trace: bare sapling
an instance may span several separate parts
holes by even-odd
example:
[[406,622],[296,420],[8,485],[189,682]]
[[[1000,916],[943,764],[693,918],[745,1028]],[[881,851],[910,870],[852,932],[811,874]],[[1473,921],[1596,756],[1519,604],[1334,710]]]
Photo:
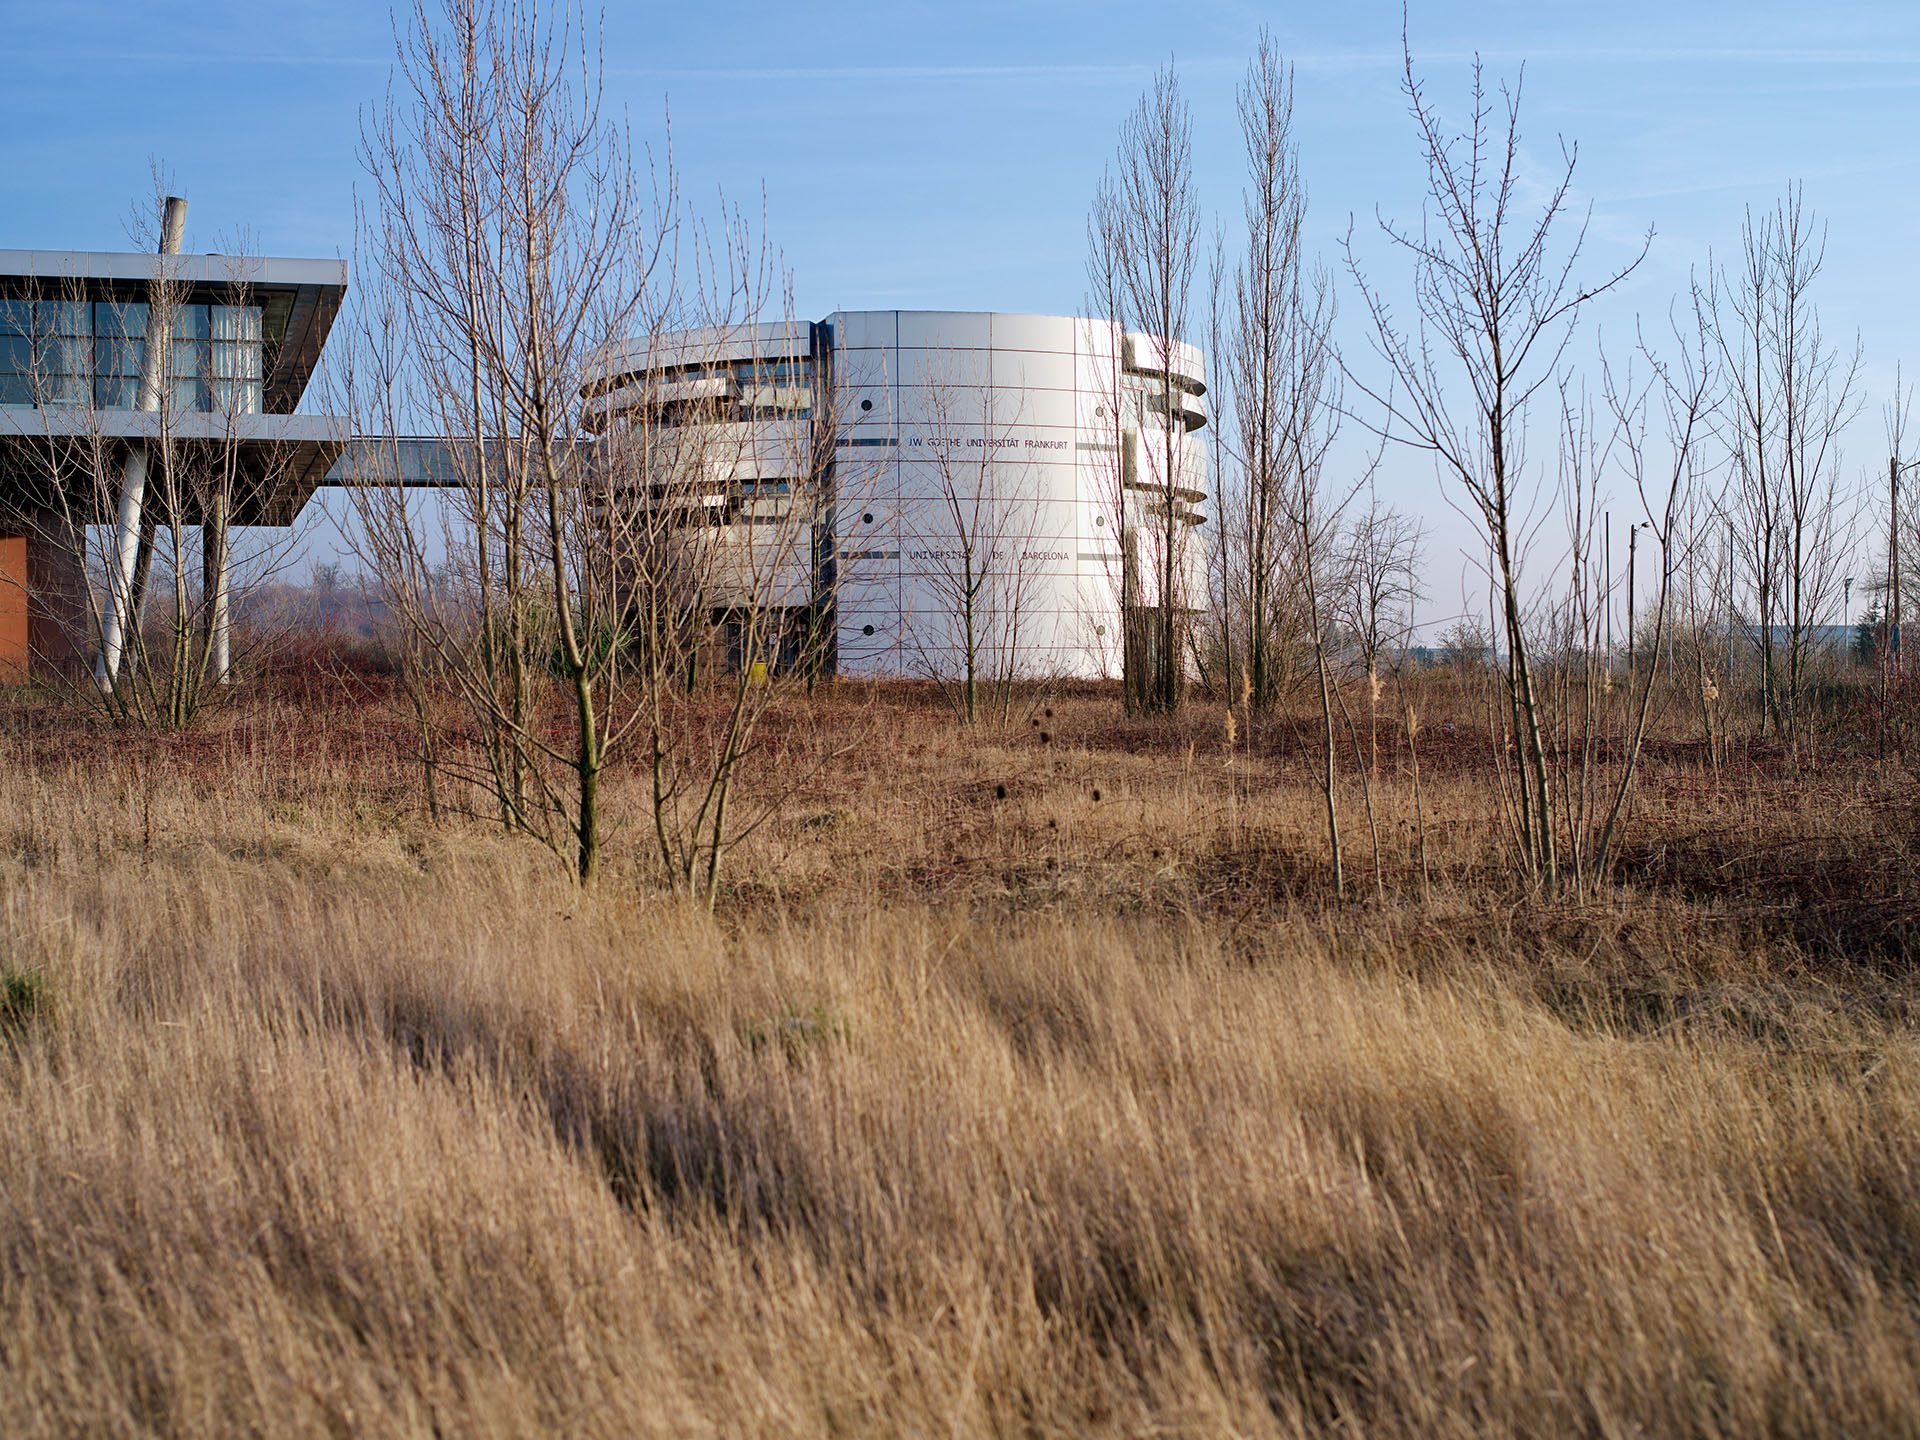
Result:
[[1474,63],[1470,113],[1463,132],[1452,132],[1420,82],[1403,41],[1404,89],[1427,175],[1427,211],[1416,228],[1381,221],[1385,242],[1411,262],[1416,326],[1403,325],[1380,288],[1368,279],[1349,235],[1348,266],[1371,322],[1375,351],[1391,383],[1354,379],[1375,405],[1381,434],[1435,460],[1456,505],[1486,540],[1501,677],[1501,718],[1493,733],[1514,736],[1516,763],[1505,767],[1520,873],[1533,891],[1550,895],[1562,888],[1549,747],[1529,642],[1529,595],[1524,583],[1527,519],[1541,483],[1525,448],[1528,403],[1556,378],[1583,306],[1633,271],[1639,259],[1592,282],[1574,279],[1588,220],[1570,212],[1576,150],[1567,142],[1540,201],[1528,203],[1539,187],[1523,172],[1519,85],[1488,94],[1480,63]]
[[1825,230],[1806,207],[1797,184],[1768,213],[1747,215],[1735,265],[1715,269],[1696,304],[1705,316],[1721,381],[1715,426],[1730,472],[1724,512],[1735,537],[1738,589],[1745,602],[1743,622],[1759,665],[1758,704],[1762,732],[1775,735],[1797,761],[1813,739],[1807,723],[1807,684],[1816,627],[1832,616],[1852,544],[1852,498],[1843,482],[1842,435],[1859,409],[1860,346],[1843,347],[1825,337],[1813,292],[1825,261]]
[[[41,503],[30,521],[35,542],[71,559],[75,581],[27,598],[43,624],[36,663],[73,701],[122,723],[179,729],[192,725],[244,664],[273,642],[280,627],[253,603],[284,568],[304,530],[276,510],[292,456],[261,440],[251,419],[263,410],[265,351],[261,304],[250,283],[246,237],[223,243],[224,282],[193,289],[179,274],[186,208],[156,166],[152,205],[136,205],[130,231],[154,255],[144,301],[88,301],[72,280],[48,276],[37,296],[13,303],[33,358],[34,456],[41,479]],[[146,421],[133,442],[121,441],[106,420],[115,411],[137,411]],[[89,527],[109,520],[96,578],[84,577]],[[94,656],[90,681],[81,676],[88,655]]]
[[960,721],[969,727],[989,716],[1004,724],[1009,718],[1041,581],[1036,551],[1041,510],[1034,466],[1021,458],[1012,432],[1021,420],[1018,412],[1002,417],[1005,402],[982,375],[962,374],[958,355],[936,359],[919,392],[922,418],[902,439],[906,458],[926,479],[926,496],[905,503],[903,541],[917,598],[906,624],[910,666],[938,686]]
[[1187,441],[1188,411],[1175,357],[1187,336],[1192,283],[1198,257],[1200,217],[1192,154],[1191,115],[1171,64],[1166,66],[1123,124],[1113,164],[1099,182],[1089,223],[1088,289],[1093,318],[1104,323],[1117,347],[1111,426],[1115,439],[1110,478],[1120,547],[1122,668],[1128,710],[1173,714],[1181,705],[1186,666],[1193,518],[1188,506],[1203,484],[1204,450]]
[[[585,406],[596,357],[643,312],[649,282],[672,237],[671,190],[646,213],[624,133],[602,114],[598,56],[583,27],[530,7],[451,0],[437,15],[418,5],[397,36],[396,86],[365,132],[362,158],[376,195],[359,233],[362,308],[347,401],[367,444],[356,494],[360,542],[396,623],[413,631],[409,645],[453,691],[463,716],[455,744],[434,746],[441,765],[486,785],[501,823],[550,847],[583,887],[596,883],[603,849],[600,778],[619,733],[607,713],[619,666],[619,607],[604,538],[594,527],[593,442]],[[409,502],[403,471],[420,457],[406,437],[424,434],[445,490],[435,514]]]

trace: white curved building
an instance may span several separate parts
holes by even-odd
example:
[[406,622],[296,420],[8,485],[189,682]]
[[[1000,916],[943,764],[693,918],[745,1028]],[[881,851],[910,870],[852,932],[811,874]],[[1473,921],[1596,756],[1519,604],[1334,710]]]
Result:
[[731,604],[747,603],[830,617],[829,665],[845,676],[961,674],[971,652],[978,673],[1034,677],[1119,675],[1123,601],[1142,615],[1158,609],[1170,530],[1176,609],[1197,609],[1204,595],[1199,538],[1207,492],[1201,352],[1082,318],[893,310],[836,313],[820,323],[740,326],[651,337],[608,353],[594,404],[610,430],[644,412],[654,433],[700,446],[699,484],[677,489],[673,503],[737,557],[742,576],[731,597],[715,597],[716,622]]

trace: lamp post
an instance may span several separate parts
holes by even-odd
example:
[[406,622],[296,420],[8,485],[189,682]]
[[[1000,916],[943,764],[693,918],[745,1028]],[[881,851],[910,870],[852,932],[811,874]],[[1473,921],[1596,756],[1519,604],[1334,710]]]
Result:
[[[1854,577],[1849,575],[1843,578],[1843,607],[1842,626],[1843,632],[1851,625],[1851,609],[1850,598]],[[1847,656],[1852,650],[1851,642],[1847,640],[1843,634],[1842,643],[1842,653]]]
[[1882,670],[1884,705],[1886,681],[1899,678],[1902,668],[1901,639],[1902,612],[1901,575],[1899,549],[1899,488],[1901,473],[1920,464],[1920,460],[1902,462],[1895,456],[1889,458],[1889,507],[1888,588],[1885,621],[1887,632],[1886,658]]
[[1635,592],[1634,585],[1637,536],[1639,530],[1652,527],[1649,522],[1637,522],[1629,527],[1629,569],[1627,595],[1627,642],[1629,666],[1629,696],[1636,684],[1637,656],[1635,649]]
[[1602,566],[1605,578],[1605,594],[1607,685],[1612,686],[1614,652],[1612,619],[1613,615],[1610,512],[1603,512],[1603,547]]

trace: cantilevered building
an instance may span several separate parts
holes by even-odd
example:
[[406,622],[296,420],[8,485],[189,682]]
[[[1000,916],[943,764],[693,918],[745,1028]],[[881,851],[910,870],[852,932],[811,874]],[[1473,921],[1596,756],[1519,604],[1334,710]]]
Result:
[[[690,331],[616,347],[604,356],[594,412],[608,432],[636,418],[700,433],[711,457],[697,495],[678,498],[749,557],[757,535],[794,522],[791,506],[811,505],[809,544],[796,549],[769,601],[793,610],[832,616],[831,666],[846,675],[953,674],[986,635],[993,665],[1027,677],[1118,675],[1123,625],[1138,625],[1165,602],[1185,611],[1204,603],[1198,527],[1207,495],[1203,358],[1197,350],[1085,319],[993,313],[840,311],[819,322]],[[1162,597],[1167,546],[1173,549],[1174,595]]]
[[[1197,350],[1084,319],[987,313],[842,311],[822,321],[687,331],[614,346],[600,356],[584,417],[602,438],[581,469],[610,501],[671,507],[674,526],[699,526],[698,552],[721,559],[700,578],[706,616],[736,663],[794,664],[804,652],[829,673],[869,676],[957,673],[972,648],[988,670],[1031,677],[1118,675],[1124,634],[1152,636],[1160,609],[1194,610],[1203,596],[1197,528],[1207,496],[1203,359]],[[348,283],[341,261],[177,254],[184,202],[171,202],[160,255],[0,250],[0,680],[50,668],[114,682],[138,620],[155,527],[199,529],[203,574],[195,592],[213,672],[225,673],[227,527],[290,524],[320,484],[458,485],[457,439],[416,436],[374,452],[337,417],[299,412]],[[611,441],[638,427],[694,481],[661,489],[627,474]]]
[[[0,250],[0,678],[21,679],[31,667],[76,672],[87,662],[97,624],[125,626],[156,526],[289,525],[327,475],[346,439],[342,420],[298,412],[346,288],[346,266],[339,260]],[[222,546],[205,546],[205,597],[224,628],[225,560]],[[96,607],[86,600],[85,551],[90,526],[102,544],[107,593]],[[177,252],[181,215],[170,210],[170,233]]]

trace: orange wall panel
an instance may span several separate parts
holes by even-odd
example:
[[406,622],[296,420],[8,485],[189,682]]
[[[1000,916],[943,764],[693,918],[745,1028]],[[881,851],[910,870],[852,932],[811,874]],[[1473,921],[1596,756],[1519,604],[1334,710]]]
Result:
[[28,677],[30,664],[27,541],[24,536],[0,536],[0,683],[24,683]]

